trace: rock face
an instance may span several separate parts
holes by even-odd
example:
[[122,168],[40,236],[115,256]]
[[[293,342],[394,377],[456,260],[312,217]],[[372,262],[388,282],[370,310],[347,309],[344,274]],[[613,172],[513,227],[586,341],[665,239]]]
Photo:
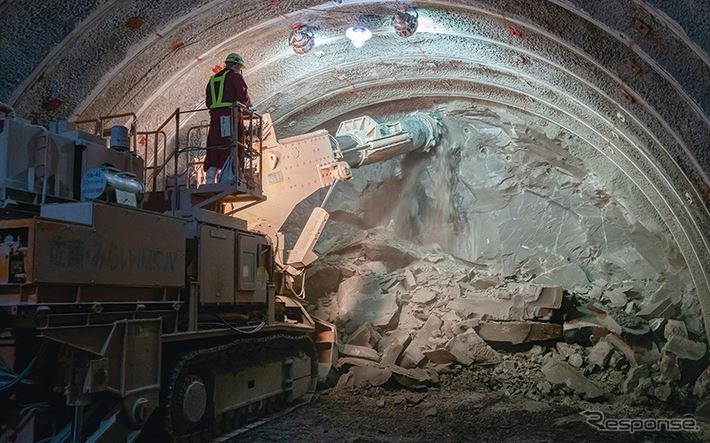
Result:
[[[386,227],[393,237],[408,239],[426,246],[437,245],[448,254],[485,266],[490,276],[514,277],[547,285],[556,285],[570,291],[596,286],[600,293],[613,297],[615,307],[621,307],[624,297],[641,294],[636,301],[645,316],[673,318],[693,289],[673,239],[640,192],[634,191],[624,174],[609,167],[599,168],[601,158],[579,148],[563,130],[545,124],[535,127],[504,111],[493,112],[458,103],[449,103],[437,110],[447,131],[433,156],[393,160],[359,169],[352,180],[338,186],[329,202],[329,210],[351,214],[365,225]],[[385,263],[390,271],[420,258],[394,244],[394,250],[367,244],[367,260]],[[354,237],[343,222],[326,228],[323,245],[335,244],[338,237]],[[294,223],[297,228],[310,212],[307,203]],[[491,283],[480,279],[475,289],[486,289]],[[665,284],[665,289],[651,301],[651,295]],[[312,198],[313,205],[321,204],[322,194]]]
[[[707,356],[697,309],[691,309],[694,289],[686,267],[663,223],[653,217],[643,217],[644,200],[627,199],[617,180],[606,181],[589,173],[591,169],[552,131],[524,127],[492,128],[481,114],[469,115],[469,109],[444,117],[449,136],[432,153],[360,169],[357,178],[337,188],[329,203],[343,215],[323,238],[320,279],[326,286],[313,311],[338,324],[344,344],[370,348],[369,352],[354,348],[343,353],[341,371],[349,373],[354,368],[390,369],[388,385],[419,389],[439,383],[437,375],[492,368],[501,379],[531,379],[528,394],[552,396],[574,392],[590,399],[601,399],[607,392],[631,402],[654,401],[671,403],[685,395],[681,383],[693,383]],[[533,343],[539,343],[527,357],[510,357]],[[335,291],[329,283],[337,268],[342,280]],[[368,322],[376,333],[357,328]],[[382,372],[369,371],[376,384]]]
[[552,269],[535,278],[532,282],[534,283],[552,285],[559,285],[566,289],[572,290],[577,287],[586,287],[589,283],[588,278],[583,270],[579,265],[573,264],[569,264],[556,268]]

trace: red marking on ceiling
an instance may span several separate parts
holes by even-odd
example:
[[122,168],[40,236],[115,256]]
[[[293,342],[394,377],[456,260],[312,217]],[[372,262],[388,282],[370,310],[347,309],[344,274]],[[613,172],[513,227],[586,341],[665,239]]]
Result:
[[625,64],[626,68],[630,75],[630,77],[634,77],[638,75],[641,71],[641,69],[639,65],[634,61],[630,59],[629,59],[624,62],[626,63]]
[[45,103],[45,107],[49,110],[55,112],[62,108],[65,103],[63,99],[56,97],[54,97],[50,99]]
[[133,30],[137,30],[141,28],[144,25],[145,21],[142,17],[138,16],[134,16],[127,21],[126,24],[127,27]]
[[633,22],[632,26],[634,30],[635,30],[640,34],[645,37],[649,34],[651,30],[649,25],[640,19],[636,18]]
[[216,74],[223,70],[223,67],[219,65],[215,65],[212,69],[212,72]]
[[175,41],[171,46],[171,50],[172,52],[176,52],[182,49],[186,46],[184,41]]
[[620,90],[621,95],[625,102],[630,103],[634,103],[635,101],[634,97],[633,96],[630,91],[629,91],[623,87],[621,87]]
[[144,146],[147,142],[147,140],[145,136],[141,136],[139,140],[138,139],[138,144],[142,146]]
[[514,26],[511,25],[506,28],[508,34],[512,37],[517,38],[522,38],[522,33],[519,29]]

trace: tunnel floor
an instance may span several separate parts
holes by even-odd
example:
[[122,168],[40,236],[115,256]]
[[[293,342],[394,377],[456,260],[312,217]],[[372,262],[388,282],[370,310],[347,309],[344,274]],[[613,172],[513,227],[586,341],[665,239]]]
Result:
[[[666,410],[604,405],[579,400],[569,401],[559,398],[538,400],[522,395],[508,395],[505,389],[495,388],[500,382],[494,378],[488,378],[491,388],[478,389],[473,385],[467,387],[461,384],[420,392],[381,388],[355,389],[330,389],[321,392],[319,398],[312,403],[240,436],[239,441],[260,442],[291,441],[295,442],[332,441],[367,442],[464,441],[499,442],[504,441],[529,442],[560,441],[568,442],[589,441],[605,442],[650,441],[708,441],[710,434],[706,426],[699,432],[678,433],[662,432],[620,432],[596,431],[579,413],[586,411],[602,411],[607,418],[650,417],[681,417],[680,413]],[[467,373],[472,378],[481,380],[475,368]]]

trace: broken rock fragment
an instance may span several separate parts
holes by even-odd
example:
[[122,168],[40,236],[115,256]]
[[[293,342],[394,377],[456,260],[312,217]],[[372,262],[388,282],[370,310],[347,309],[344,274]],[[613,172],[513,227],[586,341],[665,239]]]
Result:
[[451,327],[452,335],[456,335],[464,333],[469,330],[477,328],[480,324],[480,320],[476,319],[469,319],[460,321],[455,324]]
[[700,399],[710,397],[710,365],[702,372],[696,381],[693,388],[693,395]]
[[647,302],[646,301],[637,315],[648,320],[654,318],[660,318],[671,319],[677,317],[680,311],[681,299],[677,289],[672,287],[667,281],[655,292]]
[[677,336],[688,339],[688,332],[686,326],[684,322],[679,320],[668,320],[665,326],[664,331],[664,336],[668,341],[672,336]]
[[566,342],[571,343],[578,343],[584,345],[595,343],[601,338],[607,335],[610,332],[604,327],[592,322],[580,319],[574,319],[563,323],[563,335]]
[[500,354],[493,349],[473,330],[469,330],[454,337],[447,343],[446,347],[451,354],[455,357],[456,361],[464,365],[469,365],[473,363],[493,363],[501,360]]
[[456,361],[456,357],[452,354],[446,349],[440,348],[433,350],[428,350],[423,352],[424,356],[430,361],[437,364],[447,364]]
[[612,345],[606,341],[600,341],[592,347],[588,357],[589,364],[594,367],[597,367],[603,369],[608,365],[611,357],[613,353],[614,349]]
[[568,359],[568,363],[572,366],[576,368],[581,368],[584,363],[584,360],[581,354],[576,353],[571,355]]
[[659,400],[663,402],[667,402],[671,396],[672,392],[672,388],[671,388],[670,384],[666,383],[659,386],[655,387],[653,391],[653,395]]
[[380,360],[379,354],[375,350],[368,347],[345,344],[342,348],[340,352],[342,355],[364,359],[379,362]]
[[443,322],[436,314],[431,314],[423,326],[405,349],[402,359],[402,366],[409,368],[413,368],[418,366],[424,361],[425,357],[422,351],[427,348],[427,343],[435,336],[437,331],[440,333],[441,326],[443,325]]
[[407,290],[412,290],[416,288],[417,284],[416,278],[415,277],[413,273],[409,269],[405,269],[404,274],[404,278],[403,282],[404,286]]
[[674,354],[670,352],[662,352],[662,356],[659,367],[661,375],[666,379],[670,381],[680,381],[681,377],[681,373],[680,368],[678,362],[678,357]]
[[421,252],[412,248],[404,242],[394,239],[368,239],[362,243],[362,249],[366,258],[370,261],[380,261],[385,263],[393,269],[402,268],[406,266],[421,257]]
[[385,328],[391,325],[395,316],[399,309],[396,302],[396,295],[382,292],[376,279],[362,276],[354,276],[343,281],[339,286],[336,298],[338,309],[338,318],[341,324],[345,324],[347,332],[353,331],[363,324],[369,323],[376,327]]
[[603,339],[614,346],[619,352],[623,353],[626,359],[632,367],[641,364],[652,364],[660,360],[661,356],[655,343],[645,340],[639,343],[632,345],[619,335],[610,333]]
[[413,368],[409,369],[398,366],[393,366],[390,368],[393,375],[394,380],[401,385],[405,387],[412,388],[420,386],[433,385],[438,384],[439,380],[436,371],[419,368]]
[[625,380],[622,386],[622,391],[627,394],[633,392],[638,386],[641,380],[649,376],[649,368],[645,365],[639,365],[641,366],[632,367],[629,371]]
[[342,357],[338,359],[337,366],[341,371],[353,366],[369,366],[373,367],[378,365],[376,361],[360,358],[352,357]]
[[649,325],[642,319],[634,315],[629,314],[622,310],[617,308],[603,308],[597,305],[591,304],[587,307],[596,314],[596,322],[610,331],[616,334],[625,334],[644,335],[650,331]]
[[561,325],[553,323],[547,323],[528,321],[510,321],[506,322],[481,322],[477,330],[478,333],[484,340],[494,342],[504,342],[514,344],[518,344],[526,342],[544,341],[548,340],[561,338],[563,330]]
[[588,379],[580,372],[576,370],[567,363],[551,357],[542,367],[542,371],[545,377],[550,383],[558,385],[563,384],[567,386],[576,392],[582,394],[589,399],[595,399],[603,396],[605,392],[597,385]]
[[490,288],[496,287],[501,283],[498,277],[480,277],[468,282],[472,287],[479,290],[484,290]]
[[560,287],[548,287],[537,285],[511,283],[497,291],[496,296],[492,297],[480,296],[468,294],[452,301],[448,306],[464,319],[474,317],[490,320],[505,320],[509,321],[518,320],[550,320],[553,311],[561,307],[562,297],[562,291]]
[[581,350],[581,346],[574,344],[570,344],[563,342],[557,342],[555,346],[557,351],[564,360],[568,359],[572,355],[576,353]]
[[388,382],[392,376],[392,371],[388,368],[370,367],[363,366],[359,367],[352,367],[349,372],[351,376],[346,385],[359,387],[374,386],[381,386]]
[[628,301],[626,296],[623,292],[616,290],[611,291],[605,291],[603,297],[608,301],[610,306],[616,308],[621,308],[625,307]]
[[400,357],[405,348],[409,345],[411,338],[409,334],[401,330],[397,330],[392,332],[389,336],[384,337],[382,341],[384,343],[381,362],[382,365],[388,366],[397,364]]
[[363,324],[352,334],[348,340],[347,344],[359,346],[374,347],[378,343],[381,338],[380,334],[373,328],[368,324]]
[[431,303],[433,301],[437,298],[437,293],[431,289],[427,288],[421,288],[416,291],[412,297],[411,301],[414,303],[425,304]]
[[703,343],[696,342],[680,336],[676,335],[675,336],[671,336],[667,343],[663,347],[662,351],[672,353],[681,359],[692,360],[699,360],[706,354],[706,345]]
[[342,277],[341,270],[335,266],[323,264],[317,264],[307,269],[306,274],[305,288],[309,298],[315,300],[337,290]]

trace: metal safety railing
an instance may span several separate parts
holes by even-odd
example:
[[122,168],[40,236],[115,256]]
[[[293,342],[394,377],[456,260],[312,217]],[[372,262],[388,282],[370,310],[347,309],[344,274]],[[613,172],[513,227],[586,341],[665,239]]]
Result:
[[261,196],[262,186],[263,117],[238,101],[229,110],[231,126],[228,136],[219,138],[228,142],[215,146],[207,146],[207,137],[202,137],[210,130],[209,116],[199,124],[189,127],[184,138],[182,123],[201,113],[208,115],[210,108],[204,108],[185,110],[178,108],[161,124],[154,130],[137,130],[137,116],[134,112],[102,116],[97,118],[74,121],[76,128],[92,124],[93,130],[86,131],[105,138],[111,136],[111,127],[108,123],[115,120],[117,124],[127,124],[129,128],[130,152],[143,158],[146,164],[143,179],[147,192],[162,192],[174,187],[173,208],[177,205],[177,194],[180,187],[191,189],[197,188],[202,182],[199,172],[207,151],[211,149],[230,150],[233,176],[230,180],[236,185],[237,192]]
[[[165,191],[170,186],[178,191],[178,183],[189,189],[198,187],[201,181],[197,173],[209,149],[230,150],[234,175],[233,181],[243,192],[261,196],[262,181],[263,117],[239,102],[230,108],[229,118],[232,123],[228,136],[219,138],[227,139],[227,143],[215,146],[207,146],[202,144],[202,133],[206,133],[210,128],[210,124],[202,123],[189,127],[185,137],[182,136],[184,128],[181,128],[181,121],[187,116],[192,117],[201,113],[207,113],[209,108],[186,110],[177,109],[154,131],[141,131],[137,133],[145,144],[146,173],[145,182],[149,192]],[[243,126],[243,131],[239,131],[240,121]],[[200,137],[193,137],[198,130]],[[167,132],[173,132],[169,137]]]
[[132,145],[129,148],[130,152],[137,154],[138,145],[137,142],[137,125],[138,119],[136,114],[132,112],[130,113],[125,113],[102,116],[97,118],[74,121],[73,123],[77,129],[88,124],[93,124],[94,126],[91,132],[95,135],[106,138],[111,136],[111,128],[113,125],[107,126],[106,123],[112,121],[116,121],[122,125],[128,120],[129,137]]

